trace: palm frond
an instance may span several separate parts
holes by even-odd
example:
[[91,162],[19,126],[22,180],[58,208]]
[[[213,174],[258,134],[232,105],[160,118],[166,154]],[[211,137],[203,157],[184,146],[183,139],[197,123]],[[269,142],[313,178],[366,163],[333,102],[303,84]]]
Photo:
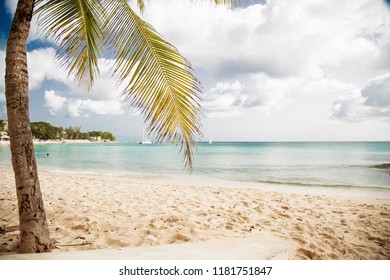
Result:
[[[200,84],[191,72],[191,65],[178,51],[175,47],[163,39],[151,25],[141,19],[130,7],[125,0],[116,1],[104,0],[103,4],[107,11],[107,17],[108,21],[105,25],[105,34],[107,41],[116,58],[115,71],[120,81],[128,83],[124,92],[126,100],[141,110],[146,115],[145,120],[150,122],[149,131],[155,133],[158,141],[172,141],[180,144],[185,151],[185,160],[188,168],[192,169],[192,154],[194,143],[200,136],[200,95],[201,89]],[[131,77],[129,82],[125,80]]]
[[99,74],[98,65],[98,58],[100,57],[101,45],[103,40],[101,26],[104,10],[100,0],[52,0],[48,1],[38,0],[36,13],[38,16],[38,23],[46,35],[59,43],[59,47],[57,55],[67,67],[70,75],[74,75],[76,81],[79,86],[85,90],[90,91],[95,77]]
[[139,8],[141,13],[145,12],[144,11],[145,5],[143,0],[137,0],[137,5]]
[[264,0],[213,0],[211,1],[218,5],[222,4],[225,5],[235,8],[245,7],[256,4],[263,3],[264,3]]

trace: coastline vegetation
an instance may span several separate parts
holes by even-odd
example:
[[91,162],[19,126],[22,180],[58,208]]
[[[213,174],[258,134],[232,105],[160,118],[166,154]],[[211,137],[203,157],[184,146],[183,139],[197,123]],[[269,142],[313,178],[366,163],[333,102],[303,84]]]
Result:
[[96,131],[82,132],[80,131],[81,127],[74,126],[76,127],[71,126],[67,128],[54,126],[49,123],[45,122],[32,122],[31,125],[32,134],[35,139],[46,140],[79,140],[102,141],[115,141],[116,137],[112,133],[103,131]]
[[0,132],[6,131],[5,130],[5,121],[4,120],[0,120]]

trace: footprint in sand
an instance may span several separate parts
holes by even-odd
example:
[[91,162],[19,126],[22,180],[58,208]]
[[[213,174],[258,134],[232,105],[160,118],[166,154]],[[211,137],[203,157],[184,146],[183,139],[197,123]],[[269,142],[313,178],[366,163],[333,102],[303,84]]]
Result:
[[303,257],[303,259],[309,259],[313,260],[315,259],[319,259],[317,254],[315,252],[308,250],[304,248],[300,248],[297,250],[298,256]]
[[182,233],[179,233],[175,234],[175,235],[171,237],[169,242],[170,244],[180,242],[189,242],[191,239],[185,235],[181,234]]

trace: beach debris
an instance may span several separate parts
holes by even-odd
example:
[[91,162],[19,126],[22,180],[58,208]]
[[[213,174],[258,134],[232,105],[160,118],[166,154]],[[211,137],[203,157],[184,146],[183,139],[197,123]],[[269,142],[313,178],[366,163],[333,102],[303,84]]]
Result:
[[90,241],[85,241],[81,243],[64,244],[56,244],[56,246],[60,246],[63,247],[68,246],[66,247],[73,246],[78,246],[91,245],[94,243]]

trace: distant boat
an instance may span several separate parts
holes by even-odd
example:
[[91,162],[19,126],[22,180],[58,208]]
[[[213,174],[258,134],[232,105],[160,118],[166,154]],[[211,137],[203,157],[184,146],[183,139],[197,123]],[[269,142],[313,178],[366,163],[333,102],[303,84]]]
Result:
[[138,144],[153,144],[153,142],[151,140],[147,139],[146,139],[142,141],[138,141]]
[[213,142],[212,136],[211,138],[210,136],[209,144],[212,144]]
[[149,139],[145,138],[145,130],[143,127],[143,130],[142,141],[139,141],[136,143],[141,144],[153,144],[153,142]]

